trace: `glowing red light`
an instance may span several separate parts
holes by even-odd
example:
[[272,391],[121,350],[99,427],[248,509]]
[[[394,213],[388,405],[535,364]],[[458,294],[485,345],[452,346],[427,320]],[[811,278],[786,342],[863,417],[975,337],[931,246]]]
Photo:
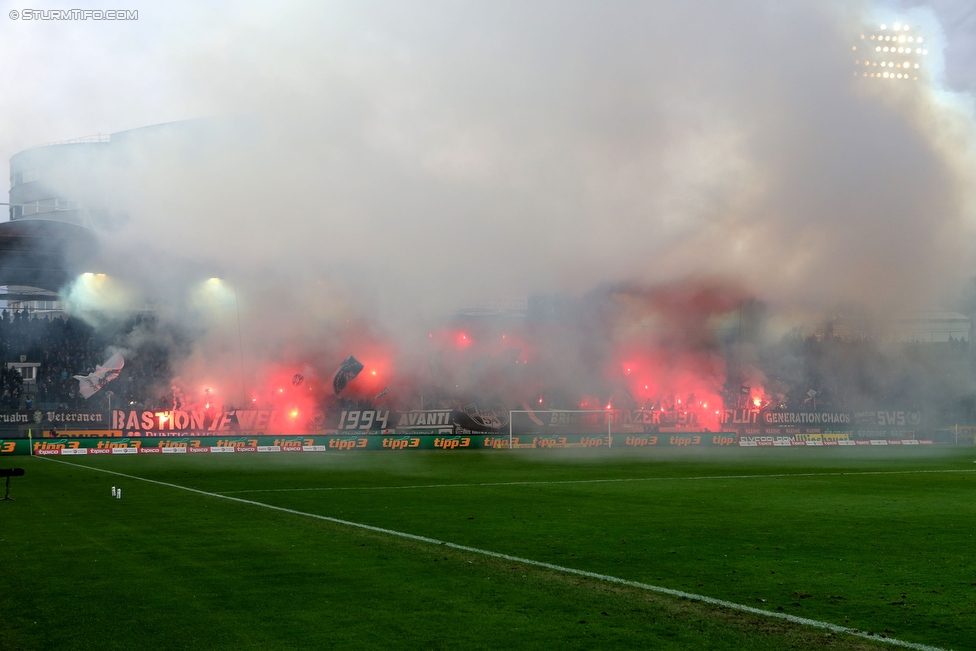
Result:
[[295,409],[291,411],[291,416],[292,418],[296,418],[297,417],[299,412],[297,411],[299,410]]
[[541,398],[540,397],[538,401],[541,405],[543,403],[543,399]]
[[374,370],[370,373],[374,376],[378,375],[376,374],[378,373]]
[[279,393],[283,393],[283,388],[279,388]]

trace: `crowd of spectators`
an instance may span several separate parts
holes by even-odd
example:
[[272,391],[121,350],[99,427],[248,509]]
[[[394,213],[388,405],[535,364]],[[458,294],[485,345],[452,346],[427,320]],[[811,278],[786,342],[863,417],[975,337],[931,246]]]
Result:
[[[3,389],[0,399],[0,410],[37,409],[106,409],[110,390],[113,395],[113,405],[141,404],[151,395],[159,378],[169,378],[169,354],[165,348],[154,344],[151,337],[130,337],[136,330],[151,331],[155,324],[152,316],[138,315],[115,327],[97,330],[81,319],[63,315],[34,315],[25,310],[13,312],[5,309],[0,312],[0,355],[5,363],[0,373]],[[79,381],[72,376],[90,374],[115,351],[122,349],[125,360],[123,371],[107,388],[86,400],[78,391]],[[18,370],[9,367],[9,363],[22,361],[39,364],[35,381],[25,379]],[[131,342],[135,338],[143,343],[133,349]]]
[[[49,409],[107,410],[110,397],[113,407],[168,408],[173,406],[171,358],[185,353],[178,348],[181,338],[173,332],[161,337],[161,326],[153,314],[138,314],[111,326],[95,328],[83,319],[60,314],[35,315],[26,310],[10,311],[0,311],[0,410]],[[802,410],[853,411],[891,405],[909,409],[929,409],[962,422],[976,421],[976,366],[968,352],[968,341],[952,341],[941,345],[903,344],[893,352],[872,341],[789,337],[760,351],[758,366],[768,380],[763,384],[774,401],[764,407]],[[117,351],[121,351],[126,362],[120,376],[88,400],[81,396],[75,375],[87,375]],[[449,391],[423,390],[426,408],[459,408]],[[745,381],[730,379],[726,405],[749,406],[738,402],[749,397]],[[579,408],[575,395],[547,392],[546,407]],[[337,409],[369,409],[373,404],[344,396],[336,400]],[[10,363],[38,364],[36,378],[24,377]],[[614,397],[614,404],[626,405],[624,398]]]

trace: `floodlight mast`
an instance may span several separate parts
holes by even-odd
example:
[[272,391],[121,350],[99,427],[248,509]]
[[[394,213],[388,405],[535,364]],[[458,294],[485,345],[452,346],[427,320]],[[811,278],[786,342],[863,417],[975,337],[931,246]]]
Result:
[[[228,283],[234,295],[239,343],[239,355],[242,389],[242,405],[247,406],[248,404],[243,353],[243,347],[242,328],[240,314],[239,298],[236,284]],[[210,278],[205,282],[220,286],[225,279],[215,276]]]
[[885,24],[864,31],[852,49],[856,57],[854,61],[854,77],[894,80],[918,80],[918,76],[923,69],[922,60],[928,53],[927,44],[924,38],[915,34],[910,25],[897,22],[890,26]]
[[243,406],[248,407],[247,393],[246,386],[244,365],[243,356],[243,347],[242,332],[238,294],[236,286],[235,285],[234,291],[239,339],[239,355],[241,370],[243,401]]

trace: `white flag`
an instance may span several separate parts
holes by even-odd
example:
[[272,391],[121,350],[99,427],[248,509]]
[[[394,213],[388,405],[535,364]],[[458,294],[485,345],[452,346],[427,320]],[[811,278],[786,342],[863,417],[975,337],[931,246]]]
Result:
[[80,382],[79,391],[86,400],[108,383],[118,377],[124,365],[124,361],[121,354],[117,352],[102,365],[96,367],[95,371],[86,376],[77,375],[72,376]]

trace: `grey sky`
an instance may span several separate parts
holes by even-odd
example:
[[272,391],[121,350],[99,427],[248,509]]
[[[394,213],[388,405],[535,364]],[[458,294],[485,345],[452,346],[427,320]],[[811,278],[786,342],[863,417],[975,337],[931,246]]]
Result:
[[[932,7],[942,23],[946,36],[947,43],[946,60],[946,82],[949,87],[962,91],[976,91],[976,5],[966,0],[934,0],[927,5]],[[917,6],[921,3],[903,2],[902,7]]]

